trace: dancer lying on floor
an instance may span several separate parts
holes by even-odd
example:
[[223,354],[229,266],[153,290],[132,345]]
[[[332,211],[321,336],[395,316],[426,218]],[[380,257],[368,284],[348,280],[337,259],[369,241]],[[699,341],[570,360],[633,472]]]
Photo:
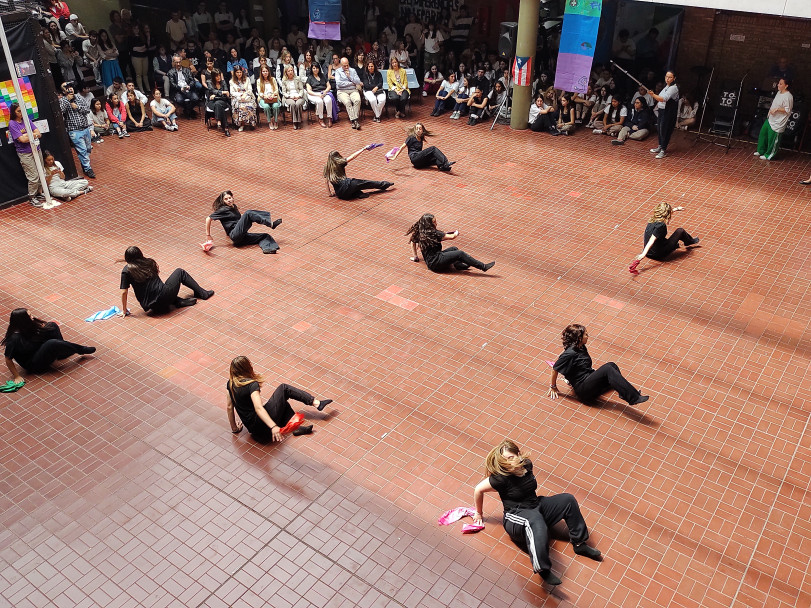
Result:
[[369,196],[364,190],[374,190],[385,191],[394,184],[387,181],[374,181],[351,178],[346,177],[346,165],[368,149],[364,147],[345,158],[337,151],[330,152],[323,173],[326,182],[329,196],[336,196],[340,199],[347,200],[358,198],[365,198]]
[[549,397],[555,400],[559,395],[556,382],[558,375],[562,374],[571,385],[579,399],[585,402],[592,401],[608,390],[616,390],[620,397],[631,405],[646,402],[650,398],[642,394],[623,377],[617,365],[612,362],[604,364],[595,371],[592,367],[592,360],[587,350],[588,333],[585,327],[579,324],[570,324],[562,333],[564,352],[559,356],[552,369]]
[[668,238],[667,233],[667,225],[671,218],[673,211],[684,210],[681,206],[673,208],[668,202],[660,202],[655,208],[653,214],[645,228],[645,245],[642,253],[634,258],[639,261],[647,257],[658,261],[662,261],[679,248],[679,242],[683,243],[686,248],[699,243],[699,238],[693,237],[682,228],[675,229]]
[[[230,376],[227,385],[228,398],[227,403],[227,413],[232,432],[236,434],[242,430],[243,424],[257,441],[262,442],[283,440],[281,430],[293,417],[295,413],[287,399],[293,399],[312,406],[321,411],[333,400],[329,399],[317,400],[307,392],[287,384],[280,384],[263,406],[260,393],[264,378],[255,372],[249,359],[243,356],[238,356],[230,363]],[[297,436],[312,433],[312,425],[301,425],[292,433]],[[237,423],[234,413],[235,408],[242,424]]]
[[407,149],[409,158],[414,168],[419,169],[426,168],[435,165],[439,170],[449,172],[452,166],[456,162],[450,162],[446,156],[437,148],[433,146],[423,149],[423,145],[426,137],[433,134],[427,130],[422,123],[417,123],[408,132],[408,136],[404,143],[397,151],[394,155],[391,160],[395,161],[403,149]]
[[431,214],[425,214],[407,231],[406,236],[410,235],[410,243],[412,255],[410,259],[415,262],[420,262],[417,250],[418,244],[428,268],[434,272],[442,272],[448,270],[452,265],[455,270],[466,270],[473,267],[486,272],[494,266],[495,262],[483,263],[455,247],[450,247],[443,250],[441,241],[454,239],[459,235],[458,230],[450,233],[438,230],[435,217]]
[[265,211],[250,210],[240,213],[231,191],[227,190],[221,193],[215,200],[213,204],[213,213],[206,218],[206,245],[211,245],[213,241],[211,233],[211,227],[212,221],[220,221],[227,235],[237,247],[258,244],[264,254],[274,254],[279,250],[279,246],[268,233],[248,233],[254,222],[275,229],[283,222],[281,218],[271,222],[270,213]]
[[17,386],[12,390],[16,390],[25,383],[16,365],[14,360],[30,374],[39,374],[45,372],[55,361],[65,359],[75,354],[82,355],[92,354],[96,351],[95,347],[81,345],[64,340],[59,326],[53,322],[47,322],[32,316],[28,309],[18,308],[11,312],[6,334],[0,345],[5,346],[5,359],[7,367],[12,376],[12,381],[1,388],[0,392],[14,392],[10,390],[1,390],[12,383]]
[[589,532],[576,499],[572,494],[564,493],[551,496],[536,496],[538,484],[533,471],[533,464],[526,453],[522,453],[513,441],[505,439],[488,453],[485,464],[488,477],[475,486],[474,503],[476,512],[473,519],[475,524],[481,525],[483,520],[483,499],[486,492],[497,492],[503,504],[503,526],[513,542],[521,548],[528,551],[533,569],[548,585],[559,585],[562,581],[551,572],[551,563],[549,557],[549,529],[564,519],[568,527],[574,553],[596,560],[601,560],[601,552],[586,544]]
[[[159,267],[154,259],[144,257],[140,249],[133,245],[125,251],[126,266],[122,269],[120,286],[121,292],[121,311],[118,316],[125,317],[130,314],[127,304],[130,285],[144,311],[160,314],[168,311],[171,306],[182,307],[194,305],[198,299],[206,300],[214,295],[215,291],[203,289],[184,269],[176,268],[164,283],[159,276]],[[181,284],[192,290],[194,297],[182,298],[178,297]]]

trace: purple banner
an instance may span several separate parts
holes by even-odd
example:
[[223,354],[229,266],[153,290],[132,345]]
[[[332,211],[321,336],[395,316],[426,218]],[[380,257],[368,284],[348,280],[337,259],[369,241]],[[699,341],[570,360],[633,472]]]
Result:
[[560,52],[558,56],[557,67],[554,86],[558,89],[569,92],[578,93],[584,93],[587,91],[588,81],[593,60],[593,56]]

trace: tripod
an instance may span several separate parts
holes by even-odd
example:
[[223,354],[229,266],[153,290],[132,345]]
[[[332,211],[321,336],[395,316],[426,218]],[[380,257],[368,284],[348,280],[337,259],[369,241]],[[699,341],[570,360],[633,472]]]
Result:
[[508,118],[509,106],[510,108],[511,89],[506,89],[505,92],[504,98],[501,103],[496,110],[494,119],[489,131],[492,131],[496,123],[501,115],[502,110],[504,110],[504,116]]

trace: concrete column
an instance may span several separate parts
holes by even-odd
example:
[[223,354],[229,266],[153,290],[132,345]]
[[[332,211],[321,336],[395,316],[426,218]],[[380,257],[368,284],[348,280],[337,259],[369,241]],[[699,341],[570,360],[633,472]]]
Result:
[[[532,57],[532,68],[534,73],[535,65],[535,55],[537,44],[540,0],[520,0],[516,52],[517,56]],[[528,117],[531,100],[531,82],[529,86],[514,86],[512,98],[511,129],[528,129]]]

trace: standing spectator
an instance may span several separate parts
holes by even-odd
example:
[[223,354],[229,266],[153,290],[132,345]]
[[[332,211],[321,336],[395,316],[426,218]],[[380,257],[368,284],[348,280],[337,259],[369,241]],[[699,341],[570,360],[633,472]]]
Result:
[[344,57],[341,60],[339,69],[334,72],[338,101],[345,106],[350,121],[353,129],[360,130],[359,116],[361,104],[361,97],[359,91],[363,85],[356,71],[350,67],[348,59]]
[[57,50],[57,60],[64,81],[77,82],[83,80],[82,67],[82,62],[77,51],[76,51],[68,40],[63,40]]
[[171,13],[171,17],[166,23],[166,32],[169,36],[170,44],[170,49],[174,51],[185,45],[187,30],[186,24],[180,17],[180,12],[176,10]]
[[148,49],[151,42],[151,35],[141,31],[141,27],[137,23],[132,25],[132,34],[130,38],[131,60],[133,66],[134,76],[134,81],[142,91],[149,91],[150,87],[148,81],[148,70],[149,66]]
[[169,83],[168,74],[172,67],[172,59],[167,53],[166,46],[162,44],[158,46],[158,52],[153,61],[153,69],[156,85],[163,88],[164,93],[168,98],[169,94]]
[[228,9],[227,2],[220,2],[218,11],[214,15],[214,21],[218,37],[222,42],[226,42],[228,34],[232,34],[236,31],[234,24],[234,16]]
[[427,31],[424,31],[421,38],[424,46],[424,65],[429,66],[437,64],[440,58],[441,45],[445,38],[443,33],[437,29],[434,22],[429,22]]
[[191,17],[192,29],[192,36],[202,43],[204,40],[208,40],[212,29],[213,18],[207,9],[206,3],[201,1],[198,5],[197,10]]
[[459,13],[452,22],[451,33],[450,37],[452,45],[456,51],[457,55],[461,55],[467,46],[470,33],[472,26],[476,19],[469,16],[467,6],[463,4],[459,9]]
[[365,26],[364,31],[366,40],[372,41],[377,39],[378,35],[378,23],[380,16],[380,11],[376,4],[375,0],[366,0],[365,10]]
[[111,23],[109,27],[109,33],[115,46],[118,51],[117,59],[123,74],[130,74],[130,68],[129,51],[127,42],[130,33],[128,23],[123,20],[122,16],[123,12],[115,11],[111,11],[110,15]]
[[304,44],[306,45],[308,41],[306,35],[300,31],[297,24],[292,24],[291,29],[286,38],[288,50],[289,48],[291,51],[296,48],[296,43],[299,38],[303,39]]
[[91,141],[91,125],[87,117],[90,112],[90,106],[87,100],[75,94],[74,87],[70,84],[65,84],[62,89],[63,95],[59,100],[60,109],[68,135],[75,149],[84,173],[89,179],[96,179],[90,163]]
[[672,71],[668,71],[665,76],[666,86],[662,89],[658,95],[651,91],[651,97],[657,102],[658,114],[658,131],[659,144],[657,148],[651,149],[651,153],[655,153],[658,160],[666,157],[666,151],[677,121],[679,92],[675,75]]
[[32,125],[32,130],[35,142],[30,141],[24,125],[21,108],[18,103],[13,103],[10,107],[10,117],[8,129],[14,143],[14,146],[28,182],[28,195],[32,206],[43,207],[43,203],[40,195],[41,191],[41,184],[34,157],[34,149],[41,159],[41,153],[38,147],[40,133],[37,128]]
[[55,86],[61,85],[62,80],[61,72],[57,58],[57,51],[51,34],[48,29],[41,29],[43,55],[42,60],[48,64]]
[[247,9],[243,8],[240,11],[239,15],[234,22],[235,27],[239,35],[239,38],[246,41],[250,33],[251,25]]
[[791,83],[787,78],[780,78],[778,85],[778,92],[775,96],[770,108],[767,121],[764,122],[759,135],[758,146],[755,154],[765,160],[772,160],[778,152],[782,135],[785,131],[793,108],[793,97],[789,90]]
[[123,74],[118,61],[119,51],[106,30],[99,30],[98,47],[101,60],[101,71],[102,83],[105,89],[109,88],[113,83],[114,78],[119,78],[123,80]]

